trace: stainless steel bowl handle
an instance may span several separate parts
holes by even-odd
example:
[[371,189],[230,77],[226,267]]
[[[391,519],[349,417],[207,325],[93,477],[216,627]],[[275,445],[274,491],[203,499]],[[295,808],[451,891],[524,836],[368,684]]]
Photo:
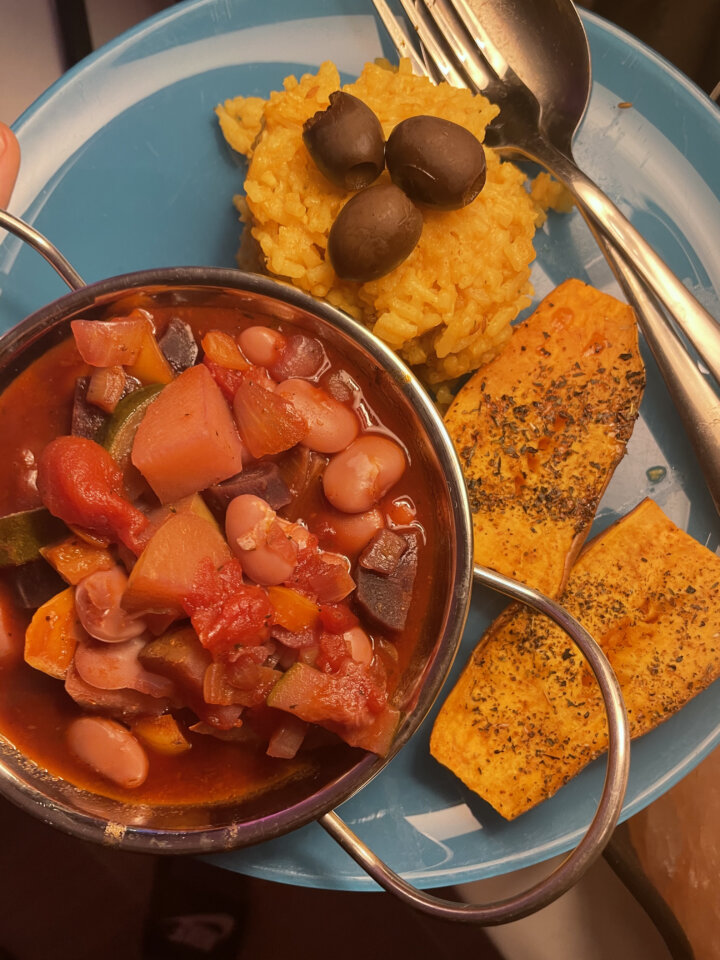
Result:
[[580,623],[560,605],[537,591],[484,567],[474,565],[475,580],[493,589],[533,607],[553,619],[570,637],[587,659],[599,685],[607,714],[609,739],[607,768],[603,789],[595,815],[581,841],[563,862],[543,880],[524,891],[511,897],[485,905],[459,903],[441,899],[415,888],[391,869],[366,846],[333,810],[320,818],[319,823],[361,867],[383,888],[414,908],[439,918],[485,925],[498,925],[521,919],[548,905],[572,887],[601,853],[611,836],[621,811],[629,770],[629,731],[625,707],[617,679],[601,648]]
[[4,210],[0,209],[0,226],[27,243],[45,258],[72,290],[82,289],[85,285],[83,280],[57,248],[41,234],[27,223]]

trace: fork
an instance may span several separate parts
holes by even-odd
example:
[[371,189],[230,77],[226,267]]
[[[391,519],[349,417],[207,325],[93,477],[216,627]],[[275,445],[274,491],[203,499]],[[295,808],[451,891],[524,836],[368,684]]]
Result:
[[[581,211],[637,315],[641,327],[693,445],[716,508],[720,513],[720,400],[713,386],[702,374],[670,321],[661,312],[661,303],[674,316],[716,380],[720,381],[720,325],[692,296],[616,208],[575,165],[570,148],[570,137],[555,129],[549,136],[533,118],[538,112],[538,100],[508,64],[465,0],[399,0],[418,38],[414,39],[392,12],[386,0],[372,1],[400,56],[410,59],[414,73],[480,92],[501,106],[502,124],[491,124],[486,131],[486,143],[502,154],[517,153],[543,165],[571,190]],[[631,247],[622,248],[629,235]]]

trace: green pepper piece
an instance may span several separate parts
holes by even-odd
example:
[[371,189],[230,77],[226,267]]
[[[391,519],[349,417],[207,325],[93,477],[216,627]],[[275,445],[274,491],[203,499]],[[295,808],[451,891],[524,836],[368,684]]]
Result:
[[145,483],[140,473],[131,463],[131,454],[135,435],[148,407],[163,388],[164,384],[149,384],[131,392],[119,401],[101,436],[99,441],[118,464],[124,475],[126,490],[131,500],[145,488]]
[[17,566],[38,558],[40,554],[40,548],[48,545],[68,534],[68,529],[62,521],[55,517],[44,507],[40,507],[10,514],[0,518],[0,567]]

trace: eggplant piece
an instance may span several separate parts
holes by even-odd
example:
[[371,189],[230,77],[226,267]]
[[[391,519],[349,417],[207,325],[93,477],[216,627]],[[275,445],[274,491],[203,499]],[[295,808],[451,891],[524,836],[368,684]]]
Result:
[[72,435],[94,440],[103,428],[109,417],[98,407],[88,402],[86,398],[91,376],[84,376],[77,379],[75,388],[72,413],[71,428]]
[[388,577],[394,573],[400,560],[408,548],[405,538],[389,529],[385,528],[375,534],[359,556],[359,566]]
[[139,654],[138,658],[143,667],[150,671],[167,677],[173,681],[181,691],[194,700],[202,701],[205,671],[212,661],[211,655],[202,645],[194,630],[189,626],[165,634],[149,642]]
[[217,517],[223,517],[228,505],[235,497],[246,494],[252,494],[264,500],[276,511],[291,503],[292,496],[277,464],[270,462],[260,462],[251,465],[233,477],[207,488],[203,493],[206,503]]
[[69,531],[63,521],[53,515],[43,506],[0,517],[0,567],[21,565],[40,557],[40,549],[65,537]]
[[198,345],[194,337],[192,329],[189,324],[178,318],[171,319],[165,332],[159,341],[159,347],[174,373],[177,374],[192,366],[196,363],[199,351]]
[[418,550],[417,535],[413,533],[403,533],[398,535],[405,541],[406,547],[392,574],[388,575],[366,568],[358,564],[355,575],[357,585],[355,598],[360,608],[380,626],[393,631],[398,631],[404,629],[412,598],[418,563]]
[[[91,377],[86,376],[77,378],[74,395],[71,426],[71,433],[76,436],[80,436],[97,441],[106,429],[108,423],[112,418],[99,407],[87,401],[87,393]],[[127,396],[139,389],[142,385],[138,378],[126,375],[124,387],[119,403]]]

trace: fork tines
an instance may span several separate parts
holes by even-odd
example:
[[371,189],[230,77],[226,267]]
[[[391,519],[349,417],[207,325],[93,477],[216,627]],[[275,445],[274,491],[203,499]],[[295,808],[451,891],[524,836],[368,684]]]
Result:
[[[400,56],[409,56],[416,74],[429,76],[436,82],[444,80],[458,87],[468,87],[477,92],[487,92],[507,66],[490,42],[476,16],[465,0],[399,0],[415,33],[415,38],[394,14],[386,0],[372,0]],[[418,52],[418,40],[422,51]]]

